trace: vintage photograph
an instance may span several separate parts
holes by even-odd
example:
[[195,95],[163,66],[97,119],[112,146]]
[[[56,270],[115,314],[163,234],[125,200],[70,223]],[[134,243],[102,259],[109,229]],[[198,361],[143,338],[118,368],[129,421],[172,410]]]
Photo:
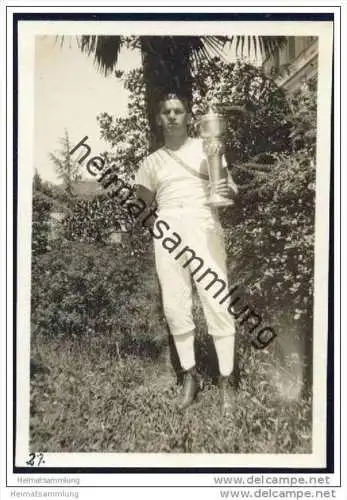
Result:
[[178,22],[164,30],[119,29],[122,23],[114,23],[114,28],[74,21],[74,31],[54,28],[33,30],[30,47],[32,103],[29,127],[32,155],[19,165],[19,203],[25,190],[26,196],[19,212],[19,236],[23,225],[28,238],[21,251],[28,252],[26,298],[28,329],[19,333],[28,337],[25,350],[17,337],[17,349],[28,363],[26,393],[27,429],[21,432],[18,419],[17,447],[25,435],[28,458],[56,464],[60,454],[73,456],[77,467],[79,453],[89,457],[91,467],[95,453],[110,457],[110,467],[119,453],[128,465],[132,456],[143,466],[151,455],[151,465],[194,466],[220,464],[262,465],[264,454],[269,465],[324,466],[326,435],[327,314],[332,44],[332,23],[287,23],[285,30],[277,23],[239,28],[236,21],[203,32]]

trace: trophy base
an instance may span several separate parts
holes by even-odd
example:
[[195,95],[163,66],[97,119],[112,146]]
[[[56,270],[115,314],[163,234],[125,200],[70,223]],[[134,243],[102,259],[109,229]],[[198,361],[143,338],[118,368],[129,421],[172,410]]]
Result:
[[232,199],[224,197],[220,195],[216,194],[215,194],[211,196],[210,196],[208,202],[207,200],[206,205],[212,207],[216,208],[220,207],[229,206],[234,204],[234,202]]

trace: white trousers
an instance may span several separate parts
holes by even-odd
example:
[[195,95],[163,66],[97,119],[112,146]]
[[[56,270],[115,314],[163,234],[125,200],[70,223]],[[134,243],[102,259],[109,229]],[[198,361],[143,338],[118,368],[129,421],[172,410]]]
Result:
[[[164,311],[168,325],[173,336],[181,335],[196,329],[192,315],[192,279],[194,280],[203,309],[208,328],[208,334],[218,337],[234,336],[235,332],[234,318],[228,311],[228,298],[221,304],[222,299],[228,294],[228,285],[226,263],[226,256],[223,230],[218,220],[210,215],[186,211],[174,212],[166,211],[160,213],[153,229],[156,267],[161,287]],[[165,221],[165,230],[159,239],[160,232],[155,229],[159,220]]]
[[[213,336],[213,338],[217,356],[220,374],[227,377],[232,373],[234,365],[234,354],[235,344],[233,336]],[[196,361],[195,359],[194,340],[194,336],[193,332],[188,332],[190,333],[175,336],[174,339],[177,352],[182,369],[186,371],[195,366]]]

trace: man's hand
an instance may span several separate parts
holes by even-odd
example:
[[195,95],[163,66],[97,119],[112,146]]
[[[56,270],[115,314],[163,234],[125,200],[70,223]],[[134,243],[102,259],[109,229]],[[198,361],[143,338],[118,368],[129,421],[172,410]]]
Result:
[[226,178],[222,179],[215,184],[215,192],[221,196],[233,199],[235,198],[238,192],[238,189],[236,185],[229,174],[228,173],[228,178]]
[[229,197],[230,193],[230,191],[227,179],[222,179],[215,183],[214,185],[214,189],[215,193],[221,196],[225,197]]

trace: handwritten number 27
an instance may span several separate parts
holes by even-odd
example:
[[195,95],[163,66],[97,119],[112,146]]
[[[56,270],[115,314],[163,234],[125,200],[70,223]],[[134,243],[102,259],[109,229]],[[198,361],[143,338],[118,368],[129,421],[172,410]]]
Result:
[[39,467],[42,463],[45,463],[43,459],[44,457],[45,456],[41,453],[30,453],[29,456],[29,460],[25,463],[30,466],[35,466]]

